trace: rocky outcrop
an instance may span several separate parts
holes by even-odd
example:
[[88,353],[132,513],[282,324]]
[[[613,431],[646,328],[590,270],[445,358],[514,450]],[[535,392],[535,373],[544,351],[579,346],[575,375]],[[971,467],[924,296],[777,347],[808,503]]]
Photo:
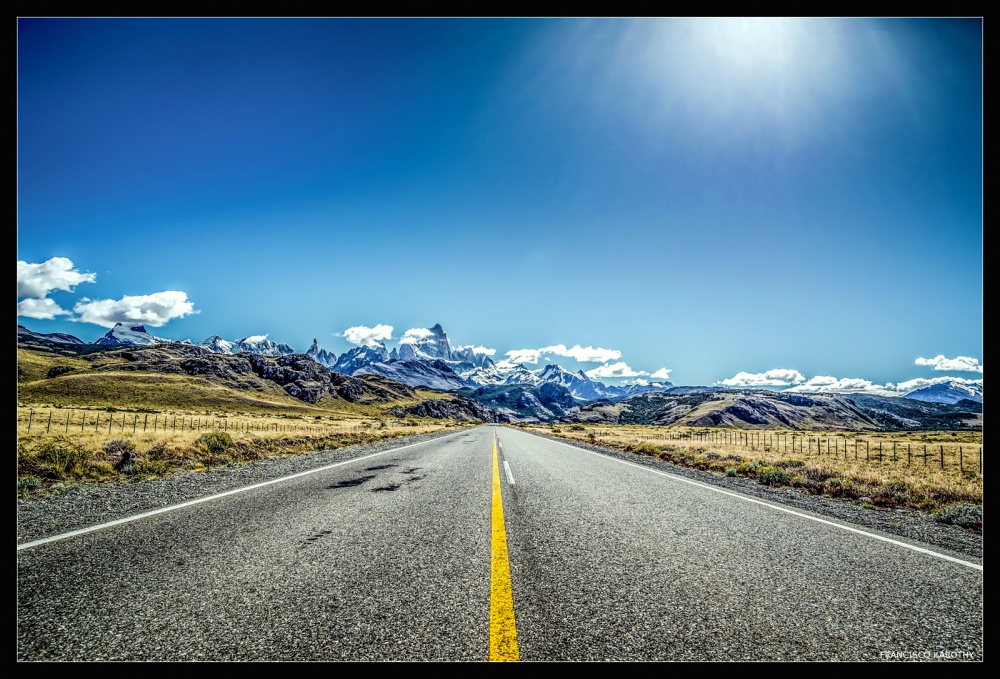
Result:
[[261,355],[252,354],[246,356],[256,374],[281,386],[290,396],[308,403],[316,403],[329,389],[331,381],[329,370],[322,366],[305,354],[293,354],[279,357],[273,360]]
[[497,413],[468,398],[461,396],[456,396],[449,400],[439,399],[428,399],[412,406],[395,406],[389,409],[390,413],[397,417],[404,417],[408,415],[441,419],[453,419],[461,421],[473,421],[494,423],[508,420],[499,418]]

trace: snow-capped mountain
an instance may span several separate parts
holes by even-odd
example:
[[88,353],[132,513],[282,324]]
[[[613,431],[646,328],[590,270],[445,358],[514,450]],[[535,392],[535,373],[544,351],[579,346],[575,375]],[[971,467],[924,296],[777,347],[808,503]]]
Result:
[[463,363],[470,364],[470,368],[488,368],[494,365],[494,363],[487,353],[477,353],[475,347],[469,346],[451,349],[451,361],[458,363]]
[[217,335],[213,336],[197,343],[197,345],[208,349],[214,353],[225,354],[230,354],[237,353],[234,349],[235,343],[223,339]]
[[404,337],[405,342],[401,342],[398,354],[399,360],[427,360],[432,361],[436,359],[451,360],[452,356],[447,336],[440,324],[435,324],[432,328],[425,329],[430,333],[424,337],[412,338]]
[[96,344],[109,346],[134,347],[153,346],[163,344],[176,344],[174,340],[162,338],[149,334],[143,324],[126,324],[119,322],[114,325],[106,334],[97,340]]
[[380,375],[413,387],[425,387],[441,390],[455,390],[470,386],[475,386],[457,374],[443,360],[437,359],[432,361],[418,360],[389,360],[371,363],[354,371],[353,376],[366,375]]
[[53,342],[61,344],[85,344],[82,340],[72,335],[64,333],[37,333],[28,329],[18,323],[17,329],[19,342],[32,343],[36,343]]
[[316,338],[314,338],[310,348],[306,351],[306,355],[310,356],[312,359],[328,368],[332,368],[335,364],[337,360],[336,355],[319,346]]
[[968,382],[948,381],[926,387],[908,393],[903,397],[927,402],[951,404],[956,403],[961,400],[966,399],[981,403],[983,402],[983,384],[975,382]]
[[272,357],[292,354],[296,353],[294,348],[285,343],[277,343],[268,339],[266,335],[260,335],[242,338],[236,342],[237,353],[249,353]]
[[293,347],[285,343],[277,343],[271,340],[267,339],[267,335],[248,336],[232,342],[223,339],[216,335],[199,342],[197,345],[208,349],[214,353],[231,354],[247,353],[271,357],[281,356],[296,353]]
[[384,344],[380,342],[373,346],[358,346],[346,352],[339,357],[330,368],[332,371],[347,375],[355,375],[357,371],[373,363],[389,361],[389,354]]

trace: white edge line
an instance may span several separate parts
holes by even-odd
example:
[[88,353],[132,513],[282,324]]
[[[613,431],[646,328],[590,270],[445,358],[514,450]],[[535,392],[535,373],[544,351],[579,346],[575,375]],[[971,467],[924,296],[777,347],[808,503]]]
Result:
[[49,537],[44,538],[17,545],[17,551],[85,534],[183,508],[267,486],[378,456],[395,452],[434,441],[438,441],[466,432],[462,431],[444,436],[410,444],[400,447],[347,460],[283,477],[239,488],[192,500],[127,517]]
[[505,473],[507,477],[509,485],[513,486],[515,484],[511,469],[510,468],[508,462],[504,459],[504,465]]
[[877,539],[915,551],[951,561],[980,571],[984,570],[982,565],[967,561],[900,541],[807,514],[785,507],[771,503],[672,474],[629,462],[552,439],[546,439],[578,451],[587,453],[683,482],[739,499],[768,507],[783,512],[824,524]]

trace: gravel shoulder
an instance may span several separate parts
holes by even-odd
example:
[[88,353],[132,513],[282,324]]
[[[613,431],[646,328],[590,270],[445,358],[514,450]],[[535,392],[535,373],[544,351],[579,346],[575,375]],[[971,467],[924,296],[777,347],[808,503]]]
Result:
[[[455,433],[460,430],[391,439],[372,444],[216,468],[197,473],[184,472],[153,480],[99,485],[72,485],[48,496],[17,500],[17,540],[19,544],[123,518],[211,495],[260,483]],[[723,476],[637,455],[633,455],[591,444],[575,442],[574,446],[699,482],[715,486],[887,536],[920,543],[959,557],[975,557],[981,563],[983,552],[982,535],[959,527],[940,523],[927,514],[911,509],[870,509],[857,502],[804,494],[794,489],[767,487],[747,478]],[[569,444],[559,437],[545,437],[557,441]]]
[[766,486],[746,477],[728,477],[711,472],[681,466],[646,456],[631,454],[598,445],[575,441],[571,443],[562,438],[531,432],[532,434],[639,465],[790,508],[836,522],[846,524],[888,537],[922,544],[960,558],[975,557],[976,563],[981,563],[983,552],[983,535],[960,527],[936,521],[930,514],[910,508],[902,509],[869,508],[854,500],[839,499],[807,494],[792,488]]

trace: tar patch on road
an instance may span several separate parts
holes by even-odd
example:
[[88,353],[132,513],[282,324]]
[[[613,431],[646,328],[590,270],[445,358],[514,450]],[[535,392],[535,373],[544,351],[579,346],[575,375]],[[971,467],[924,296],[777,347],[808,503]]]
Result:
[[390,484],[386,486],[377,487],[372,489],[372,492],[389,492],[394,491],[401,487],[401,484]]
[[369,475],[367,476],[359,477],[352,479],[347,479],[327,487],[329,489],[334,489],[358,486],[359,485],[375,477],[374,475]]
[[332,531],[324,530],[309,537],[305,539],[303,543],[300,545],[300,549],[304,549],[323,537],[332,534]]
[[379,465],[366,468],[366,471],[374,471],[386,469],[398,466],[394,464],[382,464],[384,465]]

